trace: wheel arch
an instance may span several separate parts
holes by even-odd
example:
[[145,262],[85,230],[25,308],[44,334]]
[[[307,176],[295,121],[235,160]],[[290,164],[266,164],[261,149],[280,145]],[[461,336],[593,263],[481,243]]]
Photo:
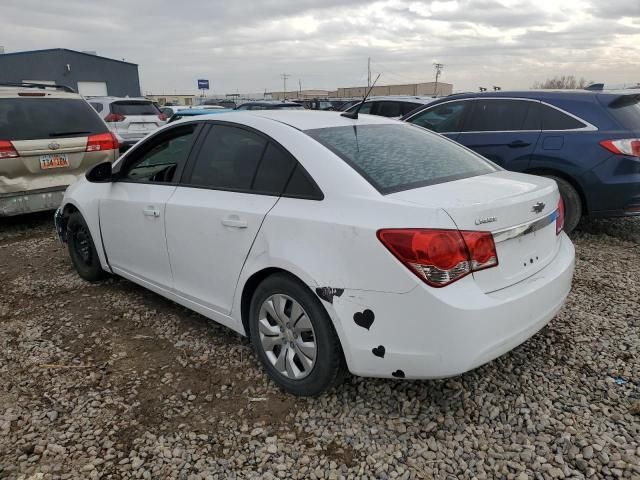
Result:
[[586,196],[582,187],[573,177],[559,170],[554,169],[550,168],[534,168],[524,171],[523,173],[542,176],[546,176],[548,175],[555,176],[562,179],[566,181],[575,189],[579,196],[581,201],[583,211],[583,215],[589,215],[589,209],[587,201]]

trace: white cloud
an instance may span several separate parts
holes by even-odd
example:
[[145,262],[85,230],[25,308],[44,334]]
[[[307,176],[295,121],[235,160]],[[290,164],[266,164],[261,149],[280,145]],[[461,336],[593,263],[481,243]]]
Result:
[[370,55],[375,73],[382,72],[381,84],[432,80],[434,60],[446,64],[442,80],[453,83],[458,91],[499,84],[505,88],[527,88],[536,80],[559,74],[571,74],[613,84],[637,82],[640,53],[640,3],[636,0],[601,1],[595,0],[387,0],[372,2],[365,0],[212,0],[177,2],[170,0],[112,0],[98,3],[79,0],[2,0],[3,35],[1,40],[8,51],[61,47],[83,50],[95,50],[100,54],[139,63],[143,88],[156,92],[195,92],[195,78],[211,78],[215,92],[261,91],[281,88],[280,72],[291,73],[291,85],[302,82],[303,88],[332,88],[366,83],[366,58]]

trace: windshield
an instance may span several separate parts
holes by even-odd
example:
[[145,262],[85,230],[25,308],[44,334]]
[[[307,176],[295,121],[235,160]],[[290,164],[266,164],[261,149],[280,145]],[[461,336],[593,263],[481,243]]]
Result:
[[108,129],[95,110],[83,99],[49,98],[39,98],[6,98],[0,99],[0,140],[31,140],[52,138],[86,136],[99,133],[107,132]]
[[338,155],[357,171],[382,194],[386,194],[498,171],[494,165],[472,152],[445,138],[409,124],[384,124],[374,125],[346,126],[307,130],[306,133]]

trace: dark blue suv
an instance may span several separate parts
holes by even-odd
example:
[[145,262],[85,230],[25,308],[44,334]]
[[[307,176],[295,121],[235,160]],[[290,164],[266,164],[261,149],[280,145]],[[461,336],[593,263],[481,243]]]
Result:
[[566,215],[565,230],[572,231],[582,216],[597,218],[619,216],[640,215],[640,90],[614,91],[555,91],[533,90],[517,92],[468,93],[448,96],[408,113],[401,119],[445,135],[509,170],[546,176],[557,181],[565,205]]

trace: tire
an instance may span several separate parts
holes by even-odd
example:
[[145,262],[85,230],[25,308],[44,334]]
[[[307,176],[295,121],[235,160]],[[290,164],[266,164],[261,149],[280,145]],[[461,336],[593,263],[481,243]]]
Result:
[[74,212],[68,217],[67,224],[67,242],[68,250],[73,266],[80,276],[87,281],[94,282],[103,278],[105,274],[100,264],[100,260],[88,227],[82,215],[78,212]]
[[[257,288],[252,298],[249,313],[249,334],[255,350],[269,377],[282,389],[291,394],[301,396],[317,396],[343,380],[344,363],[342,350],[331,320],[318,299],[308,288],[287,274],[274,274],[263,281]],[[279,309],[283,314],[277,315]]]
[[565,211],[565,218],[564,231],[567,233],[571,233],[577,226],[582,216],[583,211],[581,198],[579,194],[576,190],[570,183],[563,179],[555,176],[548,175],[546,177],[556,181],[562,198],[564,203]]

